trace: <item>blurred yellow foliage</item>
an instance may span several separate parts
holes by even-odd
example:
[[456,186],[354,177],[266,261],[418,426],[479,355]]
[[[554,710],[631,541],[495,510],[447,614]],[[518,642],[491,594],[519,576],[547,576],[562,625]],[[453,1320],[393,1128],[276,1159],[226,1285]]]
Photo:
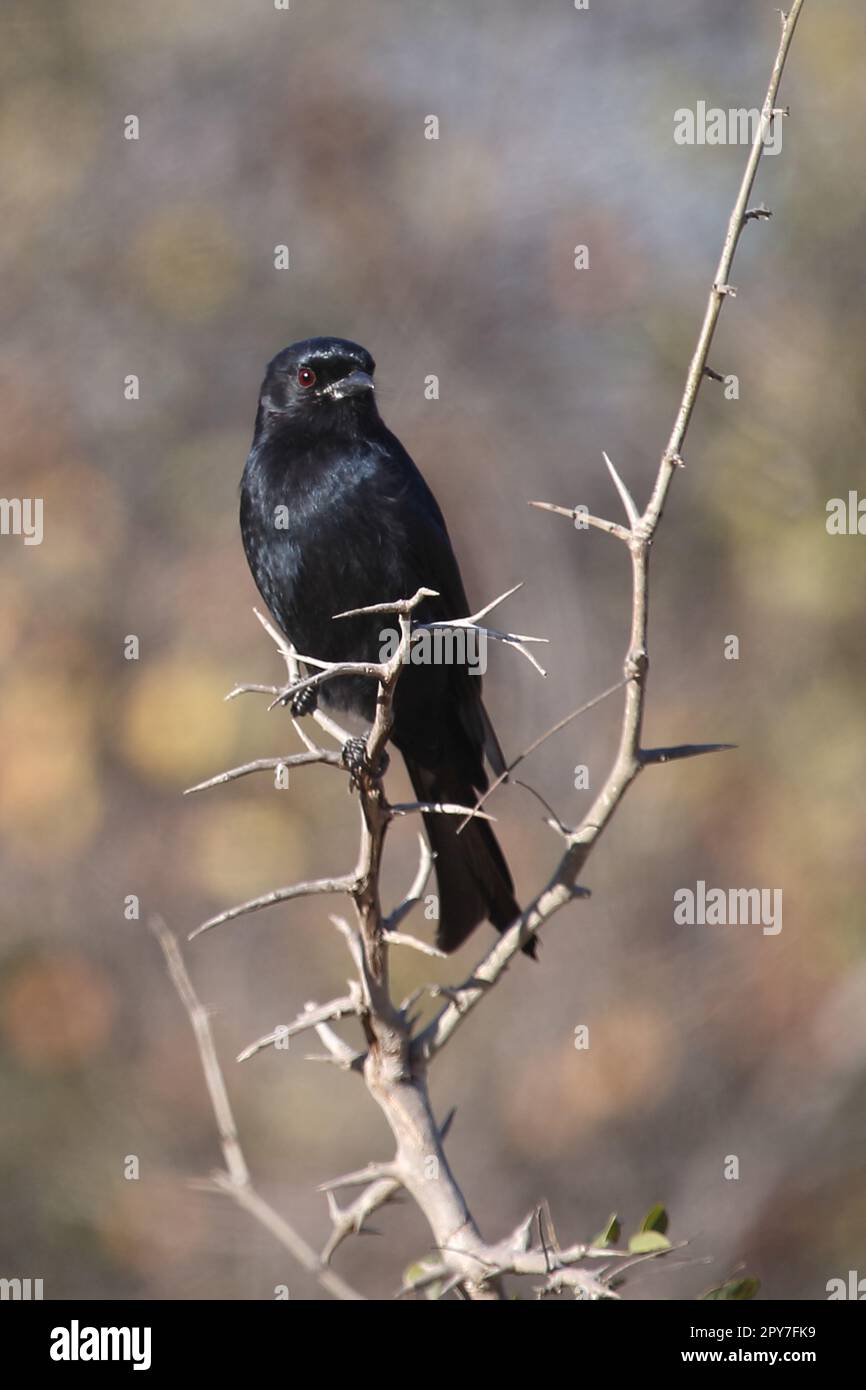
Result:
[[194,666],[186,655],[178,654],[142,666],[126,701],[117,733],[121,754],[149,781],[183,789],[188,783],[220,770],[231,747],[237,725],[237,705],[222,699],[232,682],[222,669],[199,661]]
[[129,252],[127,267],[131,280],[138,285],[151,306],[174,320],[202,322],[219,313],[237,293],[240,285],[240,248],[217,209],[205,206],[177,205],[162,209],[144,223]]
[[267,788],[274,783],[258,778],[260,800],[240,801],[224,789],[212,794],[223,799],[195,809],[196,829],[190,854],[185,857],[185,864],[197,888],[226,899],[228,903],[304,877],[306,830],[304,823],[291,808],[290,793],[271,791],[271,799],[267,800]]
[[[21,236],[20,218],[30,219],[74,192],[98,150],[99,113],[92,94],[38,80],[8,87],[0,109],[0,163],[4,169],[3,191],[16,211],[14,230],[16,240]],[[7,233],[13,229],[7,222]]]
[[[54,672],[38,670],[38,659],[20,667],[0,692],[0,743],[4,750],[0,771],[0,829],[9,848],[22,858],[51,863],[82,851],[101,820],[102,802],[92,737],[93,709],[89,702],[90,692],[62,683],[62,661]],[[46,693],[41,698],[33,692],[41,690]]]

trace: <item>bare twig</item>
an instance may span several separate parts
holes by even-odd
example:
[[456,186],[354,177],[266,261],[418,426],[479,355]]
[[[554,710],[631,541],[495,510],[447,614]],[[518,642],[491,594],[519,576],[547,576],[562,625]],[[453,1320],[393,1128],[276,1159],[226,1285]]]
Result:
[[383,936],[384,941],[390,945],[401,945],[409,947],[429,956],[443,959],[447,959],[447,952],[443,951],[432,945],[407,934],[394,931],[384,931]]
[[628,679],[624,676],[621,680],[582,704],[544,732],[516,756],[503,772],[490,782],[487,790],[478,800],[472,811],[458,829],[462,830],[469,819],[473,818],[491,795],[504,781],[508,780],[513,771],[545,742],[582,714],[587,713],[626,685]]
[[187,789],[183,795],[191,795],[257,772],[319,764],[342,767],[340,754],[329,750],[315,749],[307,752],[279,757],[261,758],[225,771]]
[[384,921],[383,928],[386,932],[395,930],[421,899],[433,868],[433,857],[425,836],[419,834],[419,843],[420,859],[414,880],[406,896]]
[[340,1244],[348,1235],[365,1233],[365,1222],[375,1211],[388,1203],[396,1200],[401,1190],[399,1181],[395,1178],[385,1177],[372,1182],[358,1197],[345,1208],[340,1207],[332,1192],[327,1192],[328,1206],[333,1225],[332,1231],[321,1254],[322,1263],[327,1264]]
[[150,926],[162,949],[170,977],[192,1025],[216,1122],[227,1170],[213,1175],[213,1185],[254,1216],[304,1268],[310,1272],[328,1292],[338,1299],[356,1301],[364,1297],[343,1279],[327,1268],[326,1264],[291,1225],[255,1191],[241,1147],[207,1013],[197,996],[187,971],[176,939],[161,919],[153,918]]
[[555,504],[538,501],[531,501],[527,504],[537,509],[564,516],[581,526],[593,527],[613,536],[628,544],[631,534],[627,528],[617,523],[596,516],[581,508],[566,508]]
[[347,875],[342,877],[303,882],[272,891],[226,910],[208,919],[188,935],[188,939],[192,940],[216,926],[282,902],[302,897],[323,894],[352,893],[354,879]]
[[361,1010],[360,992],[356,981],[351,981],[349,994],[342,998],[333,1000],[323,1005],[308,1004],[300,1015],[291,1024],[279,1026],[271,1032],[259,1038],[242,1050],[236,1060],[242,1063],[266,1048],[287,1043],[293,1037],[307,1031],[315,1029],[323,1023],[351,1016],[358,1016]]

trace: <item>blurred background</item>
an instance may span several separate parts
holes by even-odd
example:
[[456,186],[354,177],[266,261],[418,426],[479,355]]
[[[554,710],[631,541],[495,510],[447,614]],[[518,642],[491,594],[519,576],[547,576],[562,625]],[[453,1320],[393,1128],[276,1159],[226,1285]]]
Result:
[[[579,13],[568,0],[294,0],[286,14],[266,0],[8,0],[3,17],[0,247],[6,304],[1,393],[2,496],[44,498],[44,543],[0,539],[0,827],[4,886],[0,914],[0,1276],[43,1278],[45,1298],[270,1298],[280,1282],[298,1299],[325,1296],[240,1210],[192,1187],[221,1157],[191,1034],[145,921],[159,912],[182,938],[204,918],[255,893],[354,863],[358,808],[327,768],[295,773],[288,792],[255,778],[184,800],[183,788],[230,765],[296,748],[289,719],[256,696],[222,702],[236,680],[278,682],[283,668],[257,621],[237,527],[237,492],[265,361],[289,341],[320,332],[356,338],[375,354],[381,411],[427,475],[447,516],[470,596],[479,605],[524,580],[498,618],[516,630],[549,636],[544,680],[510,650],[491,652],[486,699],[509,755],[620,676],[631,602],[627,555],[615,541],[527,507],[533,497],[620,518],[600,452],[607,449],[639,500],[645,500],[677,406],[745,155],[743,148],[676,145],[678,107],[760,107],[779,34],[771,0],[610,0]],[[625,1296],[687,1299],[743,1267],[776,1299],[824,1299],[828,1279],[866,1270],[866,962],[864,955],[864,539],[826,533],[826,501],[863,489],[865,344],[862,13],[860,0],[807,4],[786,72],[783,152],[763,161],[754,198],[775,215],[746,229],[710,364],[739,378],[739,399],[707,380],[653,556],[648,743],[729,740],[739,751],[651,770],[633,789],[583,874],[592,895],[550,923],[536,968],[521,958],[436,1064],[431,1083],[439,1112],[458,1106],[448,1152],[483,1233],[500,1236],[546,1196],[561,1240],[590,1239],[616,1210],[630,1232],[653,1202],[664,1201],[691,1263],[661,1262],[634,1274]],[[317,1245],[329,1227],[317,1182],[391,1152],[385,1125],[357,1078],[304,1062],[305,1042],[236,1066],[237,1051],[314,1000],[343,992],[348,962],[322,899],[265,911],[186,946],[189,968],[212,1017],[248,1159],[260,1189]],[[622,714],[616,696],[545,744],[520,773],[570,823],[582,816],[609,766]],[[335,1267],[373,1296],[389,1296],[429,1235],[409,1204],[388,1209],[336,1255]],[[783,931],[674,925],[673,893],[702,879],[710,886],[783,889]],[[491,804],[523,899],[545,882],[560,848],[530,793],[508,786]],[[493,937],[485,926],[450,963],[394,952],[395,987],[462,978]],[[413,826],[399,825],[389,843],[385,899],[401,897],[417,864]],[[290,269],[274,269],[275,246],[289,246]],[[589,269],[574,270],[577,244],[589,246]],[[139,140],[124,139],[126,116],[139,117]]]

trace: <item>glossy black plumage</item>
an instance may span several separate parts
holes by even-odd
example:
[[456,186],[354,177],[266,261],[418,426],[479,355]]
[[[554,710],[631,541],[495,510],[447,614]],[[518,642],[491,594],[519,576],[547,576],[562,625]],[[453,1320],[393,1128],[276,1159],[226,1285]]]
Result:
[[[255,583],[277,623],[301,653],[326,660],[379,660],[383,628],[396,622],[378,615],[332,620],[338,612],[412,595],[422,585],[439,593],[415,613],[419,621],[463,617],[470,611],[441,510],[416,466],[378,414],[372,380],[375,364],[364,348],[342,339],[316,338],[289,346],[269,363],[261,391],[253,441],[242,478],[240,515],[243,544]],[[471,805],[487,784],[484,755],[497,773],[503,769],[503,756],[481,701],[481,681],[461,665],[408,665],[396,687],[393,741],[403,756],[418,799]],[[519,914],[509,870],[488,822],[475,818],[458,837],[456,817],[437,814],[424,817],[435,858],[441,909],[436,943],[453,951],[486,916],[501,931]],[[373,720],[376,684],[358,677],[329,681],[321,689],[322,702]]]

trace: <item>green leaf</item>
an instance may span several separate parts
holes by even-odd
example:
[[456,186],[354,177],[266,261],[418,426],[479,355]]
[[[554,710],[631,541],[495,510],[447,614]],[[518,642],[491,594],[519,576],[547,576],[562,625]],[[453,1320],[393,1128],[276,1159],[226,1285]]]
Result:
[[621,1227],[619,1219],[616,1213],[612,1213],[609,1218],[603,1231],[591,1241],[591,1246],[606,1248],[616,1244],[621,1234]]
[[[426,1262],[422,1260],[411,1265],[404,1271],[404,1288],[409,1288],[417,1284],[421,1284],[438,1265],[438,1261],[432,1261]],[[424,1284],[420,1292],[425,1299],[437,1299],[442,1291],[442,1280],[435,1280],[433,1283]]]
[[722,1285],[712,1288],[700,1296],[700,1301],[715,1300],[734,1301],[744,1301],[754,1299],[760,1288],[760,1279],[750,1276],[733,1279]]
[[671,1243],[665,1235],[657,1231],[649,1230],[639,1232],[630,1238],[628,1248],[630,1253],[637,1254],[647,1254],[659,1251],[671,1249]]
[[650,1209],[639,1228],[641,1232],[647,1232],[654,1231],[663,1234],[667,1232],[669,1221],[668,1214],[664,1206],[657,1204]]

